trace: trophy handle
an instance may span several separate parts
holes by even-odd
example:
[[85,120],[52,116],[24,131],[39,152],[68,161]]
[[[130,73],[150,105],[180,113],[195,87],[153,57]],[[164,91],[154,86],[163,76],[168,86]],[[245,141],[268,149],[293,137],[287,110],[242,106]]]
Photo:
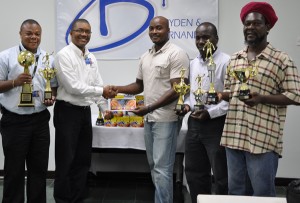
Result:
[[256,66],[254,66],[250,72],[250,77],[253,77],[257,75],[258,73],[258,67]]
[[226,69],[226,74],[230,76],[231,77],[235,77],[233,69],[229,64]]

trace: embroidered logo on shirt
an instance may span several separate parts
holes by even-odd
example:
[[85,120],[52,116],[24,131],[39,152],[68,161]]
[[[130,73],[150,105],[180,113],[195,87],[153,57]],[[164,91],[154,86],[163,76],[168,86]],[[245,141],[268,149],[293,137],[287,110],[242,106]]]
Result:
[[88,66],[88,64],[92,65],[93,63],[91,59],[91,58],[86,57],[85,60],[85,62]]

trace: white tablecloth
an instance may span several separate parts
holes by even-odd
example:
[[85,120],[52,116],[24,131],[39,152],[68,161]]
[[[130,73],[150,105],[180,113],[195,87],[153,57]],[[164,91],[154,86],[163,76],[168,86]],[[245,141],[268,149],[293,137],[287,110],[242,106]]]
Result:
[[[111,148],[132,149],[145,150],[144,135],[144,128],[122,127],[111,127],[97,126],[95,125],[97,117],[97,115],[92,115],[93,131],[93,139],[92,148]],[[177,140],[177,152],[184,152],[184,139],[187,132],[187,126],[185,118],[182,123],[182,127]]]
[[244,196],[240,196],[222,195],[198,195],[197,198],[197,202],[200,203],[286,203],[286,198],[270,197],[262,197]]

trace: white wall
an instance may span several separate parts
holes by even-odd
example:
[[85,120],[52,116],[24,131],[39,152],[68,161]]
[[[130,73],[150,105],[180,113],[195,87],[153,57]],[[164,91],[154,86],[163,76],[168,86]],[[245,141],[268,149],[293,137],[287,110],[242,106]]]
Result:
[[[15,45],[19,44],[19,37],[18,33],[21,22],[28,18],[32,18],[38,21],[41,25],[43,30],[41,47],[50,52],[55,50],[55,18],[56,12],[55,5],[55,1],[49,1],[31,0],[21,1],[13,0],[7,1],[1,0],[0,15],[0,51]],[[300,25],[298,21],[300,18],[300,14],[298,10],[300,7],[300,0],[269,0],[276,11],[279,18],[277,23],[270,33],[269,37],[269,41],[276,47],[287,52],[294,60],[299,68],[300,66],[300,46],[296,46],[296,42],[300,35]],[[249,1],[244,0],[219,0],[219,47],[229,54],[239,50],[243,47],[243,42],[242,25],[239,18],[240,8]],[[283,157],[280,161],[277,177],[300,178],[300,150],[298,146],[300,142],[299,134],[300,130],[299,119],[300,109],[294,106],[289,107],[287,119],[284,132],[284,150]],[[119,61],[100,61],[101,73],[105,83],[110,84],[123,85],[135,81],[138,60],[121,60]],[[55,169],[54,160],[54,131],[51,119],[51,140],[50,153],[49,170],[53,171]],[[3,169],[3,153],[0,149],[0,170]],[[93,106],[93,112],[97,112],[96,106]],[[51,113],[53,108],[50,108]]]

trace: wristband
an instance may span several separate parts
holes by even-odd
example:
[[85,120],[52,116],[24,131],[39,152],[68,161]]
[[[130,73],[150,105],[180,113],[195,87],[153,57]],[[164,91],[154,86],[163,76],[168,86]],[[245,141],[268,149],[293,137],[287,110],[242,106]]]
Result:
[[13,89],[15,86],[15,81],[13,79],[12,84]]

